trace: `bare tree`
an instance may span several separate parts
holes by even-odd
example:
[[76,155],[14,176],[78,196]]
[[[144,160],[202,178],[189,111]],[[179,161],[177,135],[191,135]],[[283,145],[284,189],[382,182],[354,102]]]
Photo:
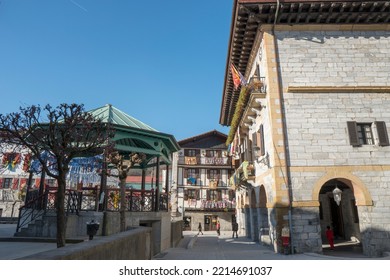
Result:
[[126,181],[129,171],[133,166],[137,164],[141,164],[146,158],[146,154],[135,153],[131,153],[126,160],[126,156],[120,154],[116,151],[109,153],[107,161],[115,166],[118,171],[118,175],[120,182],[120,231],[125,231],[126,229],[125,215],[126,207],[126,199],[125,195]]
[[[109,140],[112,135],[112,132],[107,124],[98,119],[94,118],[91,114],[85,111],[83,105],[75,104],[61,104],[55,108],[50,105],[43,107],[36,105],[24,108],[20,107],[18,112],[6,114],[0,114],[0,128],[1,138],[0,142],[1,146],[8,145],[29,149],[33,157],[41,163],[43,172],[57,180],[58,189],[56,199],[57,223],[57,247],[61,247],[65,246],[66,227],[65,212],[65,204],[66,176],[69,170],[69,163],[74,157],[91,156],[102,153]],[[46,162],[47,152],[55,160],[54,168],[49,168]]]

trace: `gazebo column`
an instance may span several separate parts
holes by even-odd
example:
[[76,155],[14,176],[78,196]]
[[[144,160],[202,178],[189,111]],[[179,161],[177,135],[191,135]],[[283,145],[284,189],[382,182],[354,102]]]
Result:
[[165,191],[168,196],[169,190],[170,192],[169,183],[169,166],[170,165],[166,164],[166,171],[165,186],[166,186]]
[[169,166],[170,165],[166,164],[166,171],[165,186],[166,186],[165,189],[166,201],[167,205],[165,206],[167,206],[167,210],[165,211],[169,212],[169,204],[170,200],[169,193],[170,189],[169,182]]
[[146,183],[146,172],[145,168],[142,168],[141,186],[141,210],[142,212],[145,204],[145,192],[144,194]]
[[156,167],[156,178],[155,183],[156,181],[155,196],[155,211],[158,212],[159,210],[159,176],[160,162],[160,158],[161,157],[157,156]]

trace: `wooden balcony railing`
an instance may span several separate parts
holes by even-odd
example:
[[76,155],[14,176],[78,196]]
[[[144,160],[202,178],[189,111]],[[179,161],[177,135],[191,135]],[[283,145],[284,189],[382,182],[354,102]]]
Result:
[[216,166],[230,166],[230,158],[226,157],[210,157],[198,155],[198,156],[191,157],[183,156],[179,156],[178,163],[178,164],[183,165],[195,165]]
[[185,210],[191,211],[232,211],[235,209],[236,205],[235,201],[224,200],[214,201],[216,200],[197,199],[199,200],[193,199],[187,199],[184,204]]

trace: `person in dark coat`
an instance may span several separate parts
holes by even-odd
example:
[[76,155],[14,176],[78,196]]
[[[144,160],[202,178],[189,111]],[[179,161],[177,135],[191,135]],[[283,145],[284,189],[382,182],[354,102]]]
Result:
[[200,222],[199,221],[198,231],[198,235],[201,233],[203,236],[202,227],[202,226]]
[[238,237],[238,232],[237,234],[238,230],[238,224],[237,222],[233,222],[232,227],[233,232],[232,237],[234,238],[235,234],[237,239]]

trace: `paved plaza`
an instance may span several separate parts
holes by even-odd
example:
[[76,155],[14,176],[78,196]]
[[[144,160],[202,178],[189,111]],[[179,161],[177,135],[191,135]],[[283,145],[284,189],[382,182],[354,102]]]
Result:
[[[245,237],[232,238],[230,231],[222,232],[218,237],[215,231],[204,232],[204,235],[197,235],[197,232],[189,231],[183,231],[183,238],[177,247],[169,249],[155,256],[152,260],[330,260],[338,259],[361,260],[373,260],[366,257],[352,246],[340,246],[343,244],[336,244],[336,250],[332,251],[324,249],[324,254],[307,253],[303,254],[285,255],[275,253],[270,247],[261,245]],[[56,249],[56,242],[25,242],[27,241],[19,242],[13,236],[16,228],[16,224],[0,224],[0,260],[14,260],[38,253]],[[77,246],[77,244],[66,245],[69,246]],[[379,259],[390,259],[388,257]]]
[[154,259],[173,260],[331,260],[344,259],[357,260],[372,259],[365,256],[351,244],[336,244],[336,250],[331,251],[324,247],[324,254],[311,253],[287,255],[275,253],[269,246],[264,246],[245,237],[232,238],[232,232],[221,232],[221,236],[217,236],[216,232],[204,232],[204,235],[197,235],[197,232],[191,231],[184,231],[184,237],[178,246],[167,250],[154,257]]

